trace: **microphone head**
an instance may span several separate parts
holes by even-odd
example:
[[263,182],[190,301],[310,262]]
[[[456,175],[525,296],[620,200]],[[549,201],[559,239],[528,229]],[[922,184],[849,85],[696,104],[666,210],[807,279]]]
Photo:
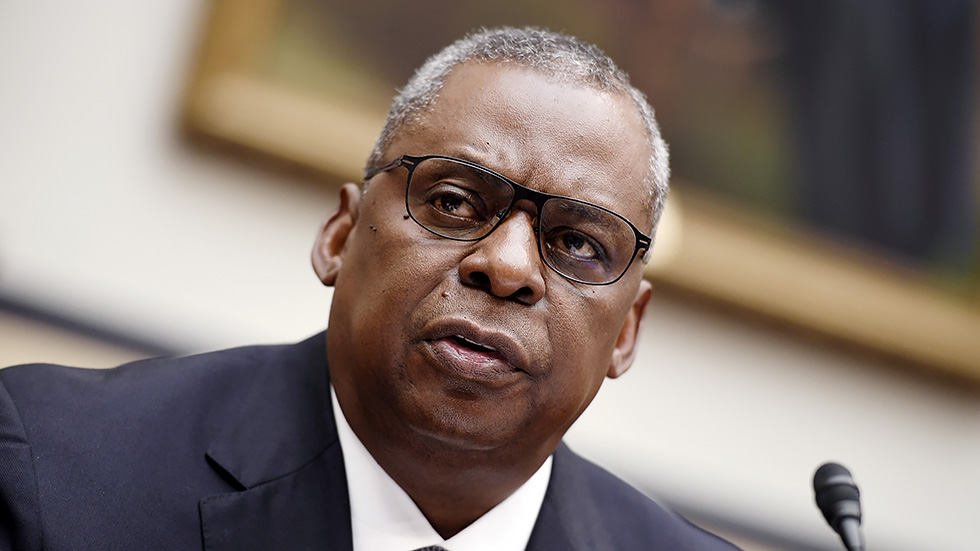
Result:
[[817,506],[823,514],[828,523],[836,530],[841,520],[846,517],[851,517],[861,521],[860,492],[849,470],[840,464],[828,462],[818,468],[813,477],[813,484]]

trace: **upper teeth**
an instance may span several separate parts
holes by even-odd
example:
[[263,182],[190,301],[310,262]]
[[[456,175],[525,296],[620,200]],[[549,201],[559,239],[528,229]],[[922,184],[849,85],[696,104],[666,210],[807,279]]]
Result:
[[465,342],[466,343],[475,347],[483,348],[492,351],[496,351],[496,349],[492,347],[485,344],[479,343],[466,338],[460,335],[456,335],[456,338]]

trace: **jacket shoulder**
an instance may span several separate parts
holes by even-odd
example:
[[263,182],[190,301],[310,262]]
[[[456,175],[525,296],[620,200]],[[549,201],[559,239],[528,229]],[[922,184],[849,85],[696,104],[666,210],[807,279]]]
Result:
[[580,548],[619,550],[694,551],[738,551],[737,547],[715,535],[696,526],[678,514],[667,510],[627,483],[599,466],[579,456],[562,443],[555,454],[553,476],[546,499],[557,511],[556,515],[573,541],[581,542]]
[[[295,463],[304,462],[323,441],[322,428],[308,419],[320,419],[327,390],[325,341],[322,334],[297,345],[247,347],[180,358],[143,360],[103,371],[41,364],[0,369],[0,549],[78,549],[81,541],[89,542],[87,548],[126,548],[120,541],[158,541],[161,548],[185,549],[200,541],[199,499],[239,489],[237,483],[208,459],[207,452],[217,442],[234,441],[243,429],[266,438],[238,438],[249,452],[269,448],[266,455],[284,450],[278,441],[298,441]],[[294,403],[294,407],[282,408],[282,402]],[[116,541],[115,546],[92,543]]]
[[319,352],[320,359],[316,358],[317,343],[323,343],[322,334],[297,345],[250,346],[175,358],[156,358],[136,361],[108,369],[91,369],[48,364],[27,364],[0,369],[0,386],[4,387],[11,406],[18,410],[26,425],[48,421],[63,425],[87,421],[94,422],[125,418],[133,423],[140,416],[158,417],[164,412],[185,416],[195,411],[202,416],[212,416],[239,401],[244,392],[273,391],[268,385],[303,384],[292,379],[319,377],[325,364],[325,352]]

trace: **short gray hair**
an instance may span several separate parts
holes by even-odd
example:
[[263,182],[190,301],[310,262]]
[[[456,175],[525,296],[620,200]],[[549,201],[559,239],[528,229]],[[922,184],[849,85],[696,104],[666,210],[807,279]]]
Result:
[[650,153],[646,182],[650,191],[648,198],[655,230],[664,206],[668,190],[669,170],[667,146],[662,137],[652,109],[644,94],[631,85],[628,76],[599,48],[574,37],[534,27],[517,28],[502,27],[495,29],[480,29],[455,42],[431,57],[422,65],[395,98],[384,127],[367,162],[365,174],[369,174],[386,163],[386,150],[400,129],[431,106],[452,70],[457,66],[469,61],[512,63],[538,71],[557,81],[580,83],[604,92],[623,94],[631,99],[645,126]]

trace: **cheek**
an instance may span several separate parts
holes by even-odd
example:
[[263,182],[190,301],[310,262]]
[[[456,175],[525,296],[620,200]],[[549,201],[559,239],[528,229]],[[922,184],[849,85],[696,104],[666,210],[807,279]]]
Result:
[[409,282],[418,278],[423,272],[424,263],[419,253],[417,225],[411,220],[404,218],[395,201],[388,201],[387,208],[378,208],[374,202],[367,208],[362,210],[363,214],[349,248],[357,257],[357,276],[362,284],[370,284],[375,281],[375,286],[388,291],[400,290]]
[[611,307],[608,300],[600,300],[587,288],[582,295],[573,299],[554,300],[551,315],[548,322],[550,341],[553,350],[552,367],[549,373],[546,395],[543,399],[556,418],[575,417],[584,410],[604,380],[622,321],[621,308]]
[[549,319],[549,332],[556,352],[565,354],[563,360],[577,364],[586,363],[596,369],[605,369],[617,339],[619,330],[625,317],[625,309],[620,307],[618,303],[610,300],[594,287],[587,287],[575,298],[553,301],[552,314]]
[[353,236],[344,268],[351,268],[345,274],[345,284],[353,288],[351,310],[357,334],[381,344],[396,344],[404,335],[393,333],[398,328],[409,330],[412,326],[413,313],[438,294],[438,288],[453,274],[455,258],[447,240],[431,239],[430,234],[409,219],[403,219],[402,209],[368,209]]

